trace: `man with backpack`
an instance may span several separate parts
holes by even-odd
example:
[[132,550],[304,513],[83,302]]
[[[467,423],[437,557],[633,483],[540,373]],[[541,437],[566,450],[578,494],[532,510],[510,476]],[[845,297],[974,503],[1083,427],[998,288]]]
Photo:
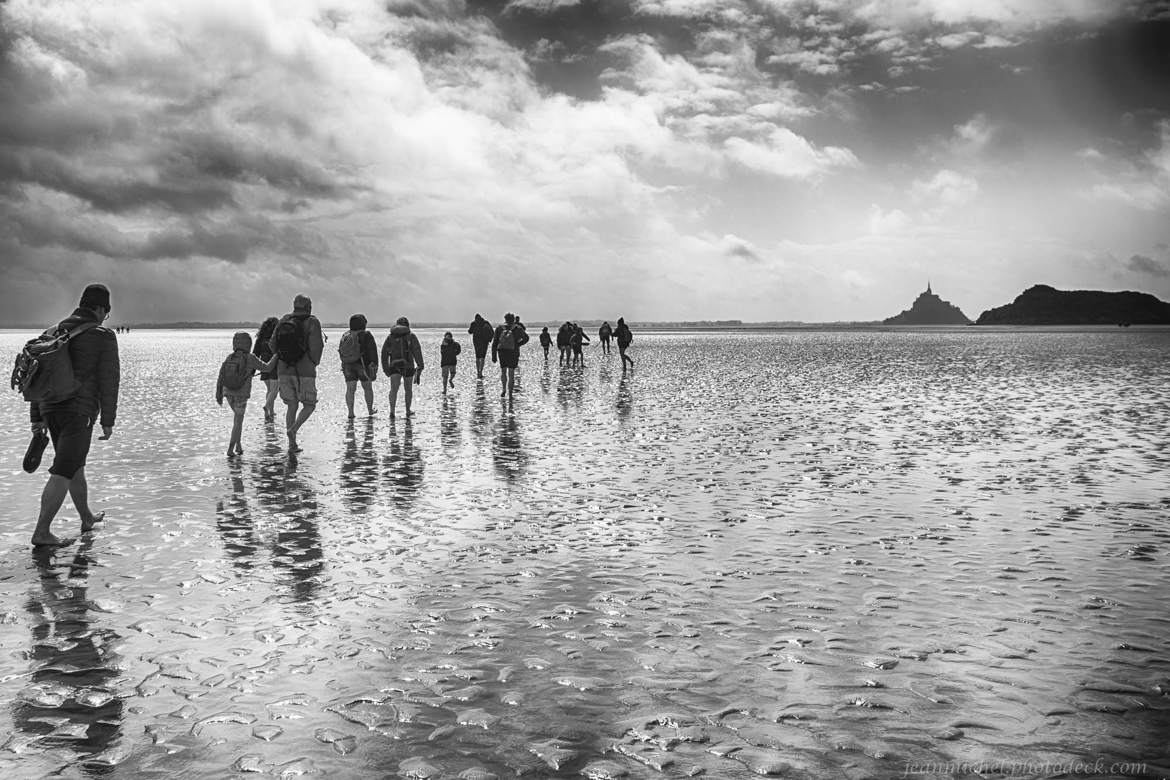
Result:
[[506,313],[505,322],[496,328],[492,344],[492,363],[499,362],[501,369],[501,397],[513,395],[515,383],[515,374],[519,361],[519,348],[530,340],[524,327],[512,313]]
[[70,335],[61,356],[62,362],[67,357],[71,370],[71,386],[63,393],[43,394],[43,400],[30,400],[30,420],[34,434],[41,435],[47,430],[55,451],[49,479],[42,492],[39,517],[31,541],[34,546],[56,546],[63,542],[50,532],[51,526],[68,493],[80,516],[82,533],[89,532],[105,513],[93,513],[88,504],[88,487],[84,471],[95,422],[100,422],[102,433],[99,440],[109,440],[115,426],[120,379],[120,366],[117,340],[113,330],[100,326],[110,314],[110,292],[104,284],[92,284],[86,287],[74,312],[50,331]]
[[368,322],[364,314],[353,314],[349,320],[349,330],[341,337],[338,349],[342,371],[346,384],[346,402],[349,420],[355,418],[354,407],[357,383],[361,383],[368,415],[373,416],[376,412],[374,405],[373,383],[377,377],[378,349],[374,336],[366,329]]
[[482,380],[484,365],[488,348],[492,343],[495,332],[489,321],[485,320],[480,314],[476,313],[473,320],[470,324],[467,332],[472,336],[476,362],[477,378]]
[[399,317],[383,344],[381,351],[381,359],[383,370],[390,382],[389,403],[389,418],[395,418],[398,389],[404,384],[405,412],[407,417],[411,417],[412,385],[420,383],[424,362],[420,343],[417,336],[410,330],[409,321],[407,317]]
[[619,317],[617,321],[617,327],[614,332],[622,362],[623,374],[626,371],[627,365],[632,369],[634,365],[634,360],[627,354],[627,350],[632,342],[633,338],[632,332],[625,322],[623,318]]
[[311,314],[311,298],[298,294],[293,300],[293,312],[282,317],[274,330],[270,343],[273,353],[278,357],[277,374],[279,393],[286,406],[286,427],[290,454],[302,451],[297,441],[297,433],[314,411],[317,403],[316,370],[322,358],[324,342],[320,321]]

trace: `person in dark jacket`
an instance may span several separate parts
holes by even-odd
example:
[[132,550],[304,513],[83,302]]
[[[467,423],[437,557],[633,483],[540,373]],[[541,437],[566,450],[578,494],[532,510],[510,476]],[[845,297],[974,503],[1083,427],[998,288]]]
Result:
[[[316,370],[322,358],[324,346],[324,338],[320,322],[311,312],[313,303],[307,295],[299,294],[293,300],[293,312],[281,318],[270,341],[270,347],[279,358],[277,362],[277,377],[280,396],[286,405],[286,430],[290,454],[302,451],[297,442],[297,433],[315,410],[317,403]],[[300,344],[300,357],[292,364],[281,357],[279,343],[281,327],[288,320],[297,325]]]
[[457,359],[461,351],[461,345],[453,339],[453,334],[447,330],[440,345],[440,363],[443,385],[443,394],[446,395],[448,387],[453,388],[453,382],[457,366]]
[[618,318],[617,325],[614,334],[622,361],[623,372],[625,372],[627,363],[631,369],[634,364],[633,359],[627,355],[627,350],[632,341],[632,333],[630,329],[626,324],[623,318]]
[[[280,319],[274,316],[267,317],[259,328],[253,343],[252,353],[256,355],[262,362],[268,363],[273,356],[270,340]],[[272,422],[275,418],[274,402],[278,396],[278,384],[275,366],[271,371],[262,371],[259,376],[266,386],[266,395],[263,407],[265,422]]]
[[[354,406],[357,384],[361,382],[368,416],[373,416],[376,412],[374,405],[374,393],[372,384],[376,379],[379,356],[375,337],[365,329],[368,322],[363,314],[353,314],[349,319],[349,330],[340,338],[338,350],[341,360],[341,367],[346,386],[346,394],[345,399],[348,412],[348,419],[354,419]],[[347,360],[347,356],[356,350],[357,360]]]
[[559,361],[559,365],[563,367],[568,364],[570,353],[570,338],[572,330],[570,323],[566,321],[559,327],[556,339],[556,343],[560,354]]
[[589,339],[582,328],[577,324],[573,322],[570,334],[570,345],[572,353],[572,366],[584,366],[583,344],[588,343]]
[[397,396],[400,385],[405,381],[405,415],[411,417],[412,385],[420,383],[424,362],[420,343],[416,335],[411,332],[408,319],[400,316],[382,345],[381,354],[382,367],[391,384],[389,395],[390,417],[395,418]]
[[476,359],[477,378],[482,380],[484,366],[488,349],[493,341],[495,331],[489,321],[485,320],[480,314],[476,313],[474,319],[470,324],[467,332],[472,336]]
[[552,342],[552,338],[546,325],[539,335],[539,342],[543,350],[545,360],[548,361],[549,352]]
[[613,331],[608,321],[604,321],[600,327],[598,333],[603,354],[610,354],[610,343]]
[[527,343],[529,338],[524,327],[512,313],[506,313],[505,322],[496,328],[492,342],[492,363],[499,362],[501,370],[501,397],[513,395],[515,384],[515,372],[519,362],[520,347]]
[[82,533],[89,532],[105,513],[92,513],[88,503],[88,487],[84,470],[90,447],[94,423],[99,422],[102,429],[100,440],[109,440],[115,426],[120,382],[120,363],[116,336],[113,331],[100,325],[109,315],[111,308],[109,289],[103,284],[91,284],[84,289],[77,309],[57,326],[69,330],[90,322],[90,328],[71,339],[67,346],[75,378],[81,384],[77,394],[66,400],[30,404],[30,422],[34,433],[48,431],[55,453],[49,479],[42,492],[39,517],[31,539],[33,546],[53,546],[61,544],[61,540],[51,533],[51,526],[68,493],[80,516]]

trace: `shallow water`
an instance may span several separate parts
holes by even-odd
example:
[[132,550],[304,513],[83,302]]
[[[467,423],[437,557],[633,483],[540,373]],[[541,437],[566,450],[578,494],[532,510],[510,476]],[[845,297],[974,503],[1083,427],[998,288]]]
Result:
[[[980,761],[989,773],[1055,776],[1054,766],[1085,760],[1103,777],[1170,772],[1170,500],[1164,486],[1170,458],[1170,331],[1017,332],[966,328],[916,331],[637,335],[637,371],[623,376],[618,358],[589,349],[584,370],[545,366],[535,343],[526,348],[516,401],[501,402],[494,374],[478,386],[467,347],[453,396],[441,398],[437,368],[425,371],[411,422],[386,418],[385,381],[377,382],[379,416],[347,422],[332,333],[318,412],[302,432],[303,455],[291,461],[252,398],[240,462],[224,459],[230,414],[213,403],[215,373],[231,342],[228,332],[137,332],[120,337],[124,387],[115,438],[94,444],[88,471],[94,508],[109,513],[96,532],[53,554],[31,555],[27,546],[45,473],[22,474],[26,409],[5,393],[0,420],[7,432],[0,454],[0,735],[0,777],[299,777],[760,777],[970,777]],[[437,359],[439,332],[422,331],[425,356]],[[24,334],[0,333],[0,353],[13,354]],[[76,533],[68,501],[54,530]]]

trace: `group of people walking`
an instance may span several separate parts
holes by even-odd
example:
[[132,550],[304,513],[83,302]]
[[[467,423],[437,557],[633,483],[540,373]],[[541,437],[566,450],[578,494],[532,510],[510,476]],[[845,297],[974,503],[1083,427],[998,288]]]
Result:
[[[111,295],[106,285],[92,284],[86,287],[74,312],[40,337],[40,342],[57,344],[71,365],[71,386],[67,394],[41,397],[27,394],[33,438],[25,458],[25,470],[35,471],[47,442],[54,443],[54,459],[42,495],[33,546],[60,545],[50,526],[68,494],[81,516],[83,533],[104,517],[90,510],[84,469],[95,423],[100,423],[103,441],[113,435],[120,383],[118,344],[114,330],[102,326],[111,313]],[[263,408],[266,422],[276,420],[275,402],[278,397],[285,403],[285,426],[290,454],[299,452],[298,433],[317,408],[317,376],[327,341],[308,295],[295,296],[291,313],[265,319],[255,336],[243,331],[233,334],[231,353],[221,363],[216,384],[216,401],[221,405],[226,401],[234,415],[227,453],[230,459],[242,454],[242,426],[256,373],[266,387]],[[400,316],[379,348],[363,314],[353,314],[338,346],[349,417],[353,419],[357,388],[361,386],[368,415],[376,414],[373,387],[379,368],[390,380],[389,415],[394,418],[400,391],[404,397],[406,416],[412,415],[413,386],[419,384],[425,363],[422,347],[407,318]],[[505,314],[503,323],[494,326],[478,313],[466,329],[472,340],[477,378],[482,379],[487,356],[500,366],[501,398],[514,394],[521,349],[530,340],[525,325],[512,313]],[[582,345],[590,340],[578,325],[566,322],[559,328],[556,339],[562,366],[583,364]],[[461,346],[448,330],[439,346],[443,394],[453,387]],[[615,329],[604,323],[598,333],[604,351],[608,352],[611,337],[617,342],[624,370],[634,362],[626,353],[633,336],[622,318]],[[547,361],[552,339],[546,326],[539,337]]]

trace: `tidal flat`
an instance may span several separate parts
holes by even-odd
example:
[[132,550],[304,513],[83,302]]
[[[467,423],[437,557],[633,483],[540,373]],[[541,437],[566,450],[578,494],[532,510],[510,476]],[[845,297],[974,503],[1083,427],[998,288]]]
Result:
[[[303,454],[288,457],[281,422],[265,424],[257,380],[238,461],[224,458],[231,414],[214,403],[215,374],[232,341],[230,331],[137,331],[119,337],[124,378],[115,437],[93,443],[88,470],[92,507],[108,514],[95,531],[56,551],[31,552],[29,542],[52,449],[35,476],[22,473],[28,410],[12,392],[0,404],[0,627],[0,777],[659,778],[833,778],[1051,776],[1079,761],[1095,769],[1077,776],[1165,776],[1170,770],[1170,329],[1000,330],[945,329],[635,334],[632,373],[594,344],[583,368],[561,368],[533,342],[525,347],[516,399],[503,401],[492,363],[478,383],[467,334],[453,393],[439,394],[438,331],[419,331],[427,362],[411,419],[388,419],[385,377],[375,382],[378,415],[347,421],[333,330],[321,369],[319,410],[300,433]],[[53,530],[76,537],[77,519],[68,500]],[[12,356],[29,334],[4,331],[0,351]]]

